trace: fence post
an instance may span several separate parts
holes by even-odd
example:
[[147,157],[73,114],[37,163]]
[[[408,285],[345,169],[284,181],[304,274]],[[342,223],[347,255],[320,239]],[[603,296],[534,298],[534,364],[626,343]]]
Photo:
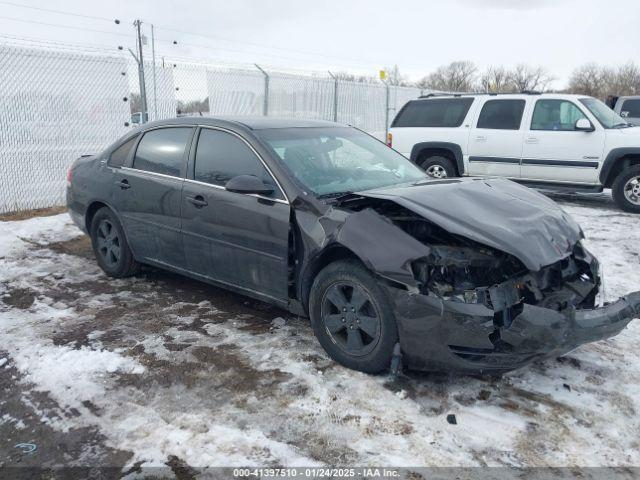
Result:
[[389,119],[390,99],[390,95],[389,86],[388,82],[382,81],[385,85],[385,98],[386,96],[385,103],[385,135],[384,139],[385,143],[387,142],[389,130]]
[[333,114],[333,121],[337,123],[338,113],[338,80],[336,76],[330,71],[328,71],[328,74],[333,78],[334,82],[334,93]]
[[153,96],[154,109],[154,113],[153,120],[158,120],[157,107],[157,90],[156,71],[157,67],[156,64],[155,47],[155,43],[154,26],[155,25],[151,24],[151,32],[152,48],[153,80],[153,90],[154,98]]
[[259,71],[264,75],[264,94],[263,115],[268,117],[269,103],[269,77],[268,73],[257,64],[254,64]]

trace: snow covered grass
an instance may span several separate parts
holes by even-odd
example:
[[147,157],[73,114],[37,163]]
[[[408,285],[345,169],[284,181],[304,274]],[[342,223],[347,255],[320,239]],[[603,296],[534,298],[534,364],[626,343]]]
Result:
[[[532,365],[497,379],[411,373],[399,379],[361,374],[338,366],[325,356],[306,321],[263,304],[173,275],[152,271],[141,277],[115,281],[104,276],[90,256],[89,246],[65,215],[0,223],[0,360],[0,372],[16,369],[15,387],[21,389],[25,405],[56,431],[71,433],[82,428],[96,428],[107,447],[130,452],[128,464],[163,465],[173,455],[190,466],[295,465],[473,466],[478,465],[538,466],[628,466],[640,464],[639,420],[640,402],[640,322],[634,322],[616,338],[581,347],[564,358]],[[607,301],[640,287],[640,223],[638,217],[617,211],[606,198],[601,202],[562,201],[563,207],[580,222],[588,238],[587,246],[603,263]],[[23,419],[0,399],[0,427],[25,428]],[[39,405],[37,393],[44,393],[56,403],[57,415]],[[96,462],[89,446],[81,461]],[[447,423],[447,414],[456,414],[457,425]],[[39,439],[39,448],[46,448],[47,438]]]

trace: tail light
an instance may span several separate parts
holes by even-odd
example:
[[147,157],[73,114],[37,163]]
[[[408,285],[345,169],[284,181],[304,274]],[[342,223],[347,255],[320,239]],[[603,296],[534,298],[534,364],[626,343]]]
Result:
[[392,147],[392,133],[388,133],[386,143],[388,147]]
[[67,180],[67,184],[70,185],[72,181],[73,175],[73,163],[68,169],[66,178]]

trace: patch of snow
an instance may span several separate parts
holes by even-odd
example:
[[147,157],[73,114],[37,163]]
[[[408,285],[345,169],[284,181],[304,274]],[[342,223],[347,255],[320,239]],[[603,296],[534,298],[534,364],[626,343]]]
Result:
[[278,318],[273,319],[271,323],[274,328],[280,328],[285,326],[286,324],[286,320],[281,317],[276,317]]

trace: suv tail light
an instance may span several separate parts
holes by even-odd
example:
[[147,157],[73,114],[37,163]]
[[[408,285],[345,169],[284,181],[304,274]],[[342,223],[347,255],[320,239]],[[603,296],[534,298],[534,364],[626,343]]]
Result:
[[388,133],[386,143],[388,147],[392,147],[392,133]]

